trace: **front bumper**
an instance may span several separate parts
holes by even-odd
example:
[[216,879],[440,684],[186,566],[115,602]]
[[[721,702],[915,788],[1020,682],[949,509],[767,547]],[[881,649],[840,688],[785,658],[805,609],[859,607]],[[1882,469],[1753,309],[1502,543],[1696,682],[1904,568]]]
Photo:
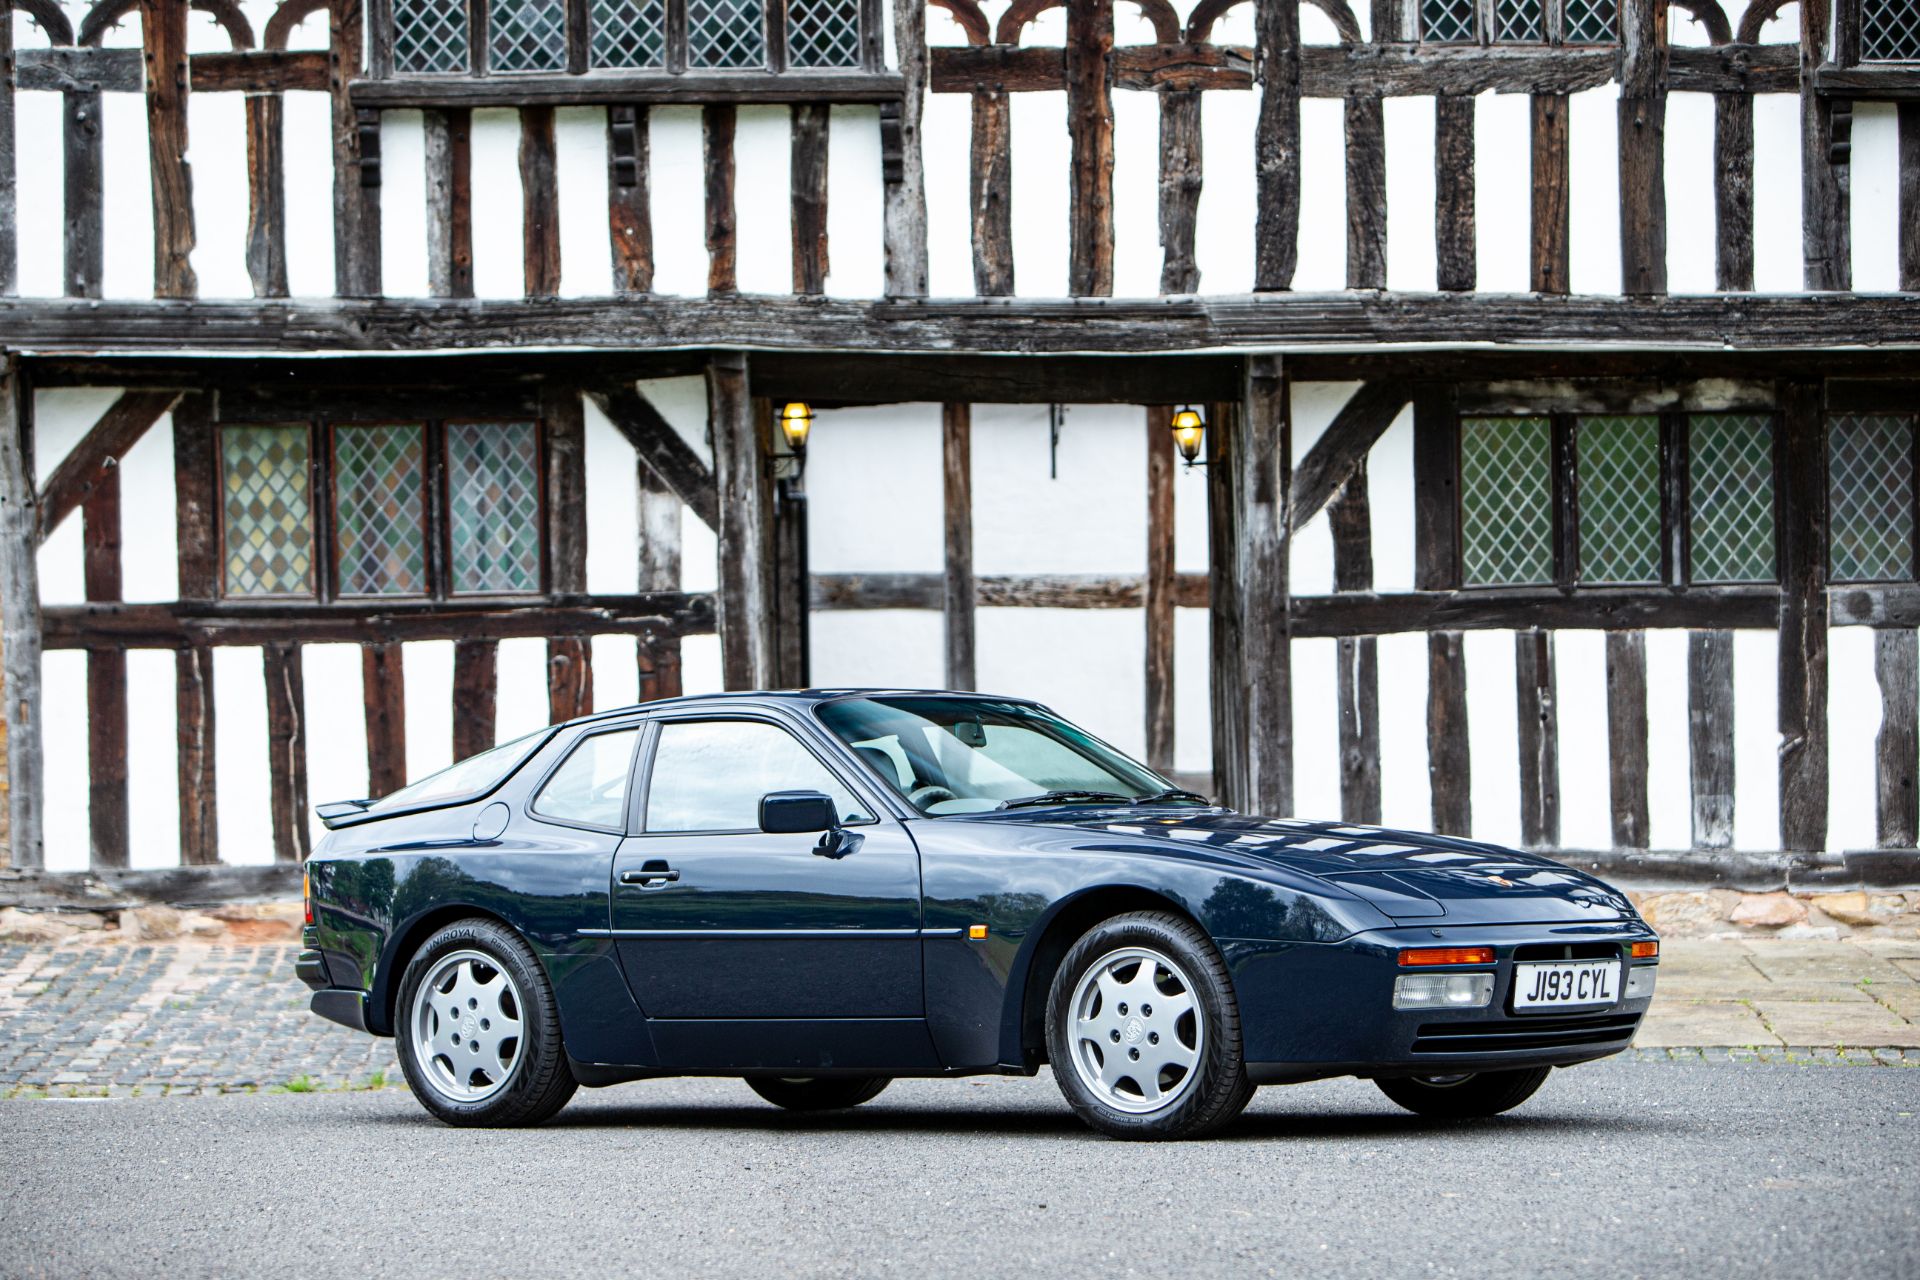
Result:
[[[1623,965],[1658,963],[1627,959],[1627,944],[1657,936],[1638,920],[1607,923],[1395,928],[1370,931],[1335,944],[1224,943],[1239,998],[1248,1071],[1258,1084],[1337,1076],[1416,1076],[1546,1065],[1572,1065],[1617,1053],[1629,1046],[1652,998],[1622,999],[1611,1005],[1535,1014],[1515,1013],[1511,1000],[1515,963],[1556,957],[1546,951],[1571,946],[1586,951],[1615,947]],[[1493,997],[1485,1008],[1401,1010],[1391,1007],[1401,948],[1435,946],[1491,946],[1495,952]],[[1489,966],[1462,966],[1460,971],[1488,972]]]

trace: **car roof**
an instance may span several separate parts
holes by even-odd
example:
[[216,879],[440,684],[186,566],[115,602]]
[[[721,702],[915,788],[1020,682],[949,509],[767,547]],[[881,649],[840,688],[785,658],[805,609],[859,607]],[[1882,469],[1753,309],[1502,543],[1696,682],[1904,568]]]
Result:
[[876,687],[824,687],[794,690],[729,691],[661,699],[600,711],[564,723],[569,725],[592,723],[644,711],[651,712],[685,706],[780,706],[807,707],[851,697],[947,697],[977,699],[1039,706],[1034,700],[1015,696],[952,690]]

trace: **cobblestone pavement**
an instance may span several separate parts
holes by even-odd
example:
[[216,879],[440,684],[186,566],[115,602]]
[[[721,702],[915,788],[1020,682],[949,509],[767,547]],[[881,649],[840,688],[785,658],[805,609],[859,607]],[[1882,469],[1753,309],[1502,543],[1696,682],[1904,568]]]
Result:
[[[313,1017],[292,966],[296,947],[276,944],[120,943],[81,942],[54,946],[0,946],[0,1095],[176,1093],[362,1088],[401,1082],[391,1041],[363,1035]],[[1675,940],[1665,945],[1655,1007],[1630,1057],[1649,1062],[1920,1067],[1920,943]]]

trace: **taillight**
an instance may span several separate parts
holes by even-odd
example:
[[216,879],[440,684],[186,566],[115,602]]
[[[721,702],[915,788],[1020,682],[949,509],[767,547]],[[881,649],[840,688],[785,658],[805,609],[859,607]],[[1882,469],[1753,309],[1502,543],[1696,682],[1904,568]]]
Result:
[[1494,949],[1490,947],[1439,947],[1400,950],[1398,962],[1401,967],[1446,965],[1494,964]]
[[302,882],[303,888],[304,923],[310,926],[314,924],[314,914],[311,893],[311,877],[310,872],[303,872]]

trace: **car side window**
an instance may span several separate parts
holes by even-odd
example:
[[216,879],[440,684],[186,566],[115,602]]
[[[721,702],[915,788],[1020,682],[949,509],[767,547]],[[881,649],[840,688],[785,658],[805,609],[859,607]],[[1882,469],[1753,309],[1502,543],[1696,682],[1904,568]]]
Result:
[[873,816],[848,788],[787,730],[766,722],[742,720],[668,721],[661,723],[647,790],[645,828],[648,833],[758,830],[760,799],[770,791],[814,790],[831,796],[844,824],[871,821]]
[[536,815],[565,822],[608,829],[624,829],[628,788],[633,754],[639,735],[638,726],[607,732],[589,734],[581,739],[538,791],[531,808]]

